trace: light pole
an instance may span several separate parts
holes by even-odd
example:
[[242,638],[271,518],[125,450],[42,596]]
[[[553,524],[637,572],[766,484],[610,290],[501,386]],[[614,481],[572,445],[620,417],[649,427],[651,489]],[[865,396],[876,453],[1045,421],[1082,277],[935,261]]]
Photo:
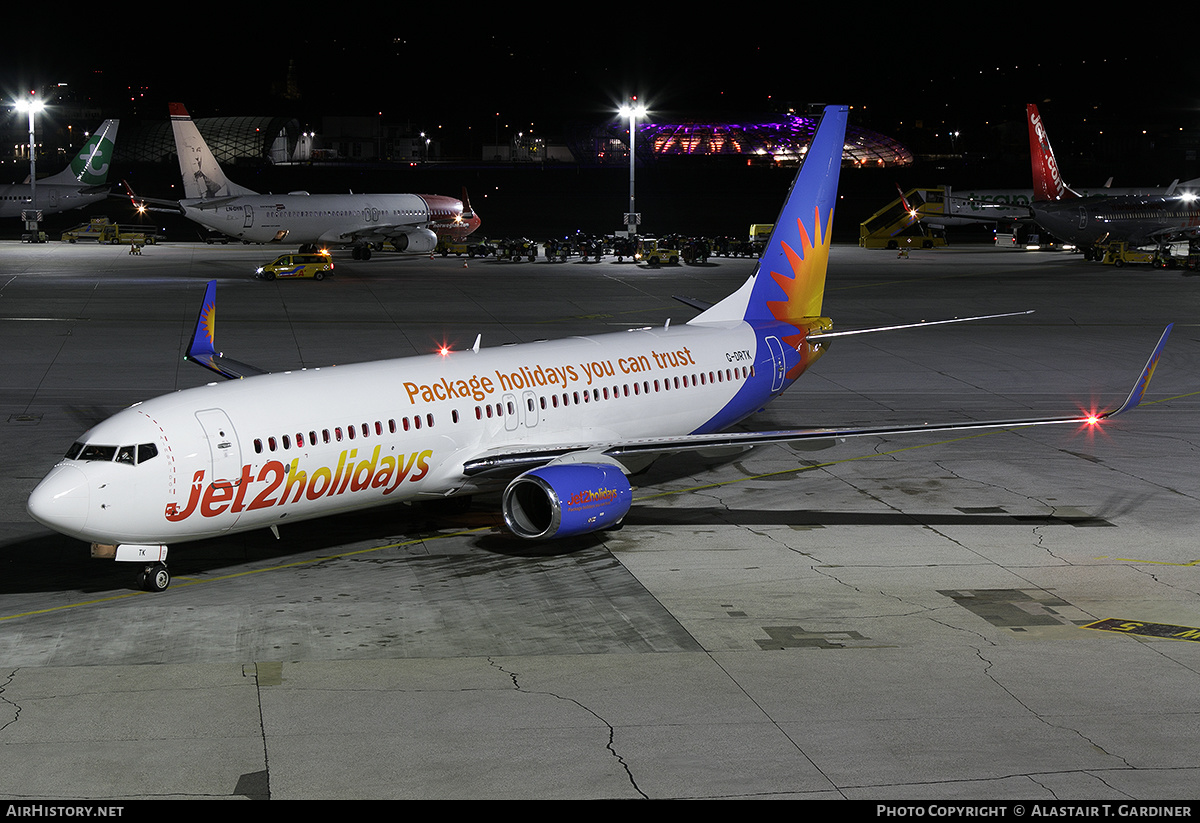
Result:
[[640,219],[635,207],[635,145],[636,123],[638,117],[644,117],[647,111],[644,105],[639,102],[635,96],[631,98],[629,103],[622,105],[619,111],[620,117],[629,119],[629,145],[630,165],[629,188],[629,208],[625,218],[628,234],[631,238],[636,236]]
[[[35,114],[45,109],[45,104],[35,96],[26,99],[22,98],[15,102],[15,110],[28,112],[29,134],[30,171],[31,202],[30,209],[33,213],[33,220],[26,220],[26,227],[28,231],[37,232],[36,179]],[[35,95],[35,91],[30,94]]]

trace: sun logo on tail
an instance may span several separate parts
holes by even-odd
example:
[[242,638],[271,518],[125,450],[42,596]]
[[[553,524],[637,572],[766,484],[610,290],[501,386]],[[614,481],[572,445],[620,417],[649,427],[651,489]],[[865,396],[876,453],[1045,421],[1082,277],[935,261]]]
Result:
[[771,278],[784,293],[785,300],[766,300],[766,306],[775,319],[795,327],[798,332],[782,336],[783,342],[801,353],[801,359],[787,374],[791,380],[807,367],[809,358],[803,356],[807,348],[802,346],[810,324],[804,320],[816,321],[820,318],[826,274],[830,249],[833,214],[831,208],[825,221],[821,220],[820,207],[814,209],[814,237],[810,235],[801,218],[796,220],[800,248],[796,249],[785,240],[779,243],[791,274],[770,270]]
[[791,275],[771,270],[771,277],[787,297],[783,300],[767,301],[767,307],[775,319],[786,322],[793,322],[802,318],[820,316],[830,247],[830,235],[832,223],[832,209],[828,216],[823,231],[819,208],[814,210],[815,243],[801,219],[796,220],[801,247],[798,251],[785,241],[780,244],[791,269]]
[[201,319],[200,324],[209,345],[211,348],[215,343],[215,315],[216,313],[215,302],[210,302],[205,304],[201,314]]

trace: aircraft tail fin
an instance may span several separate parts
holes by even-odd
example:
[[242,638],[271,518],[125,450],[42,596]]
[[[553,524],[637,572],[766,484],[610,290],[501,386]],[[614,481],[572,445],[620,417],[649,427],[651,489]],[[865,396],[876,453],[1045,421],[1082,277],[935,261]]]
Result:
[[820,320],[831,235],[848,115],[847,106],[827,106],[772,232],[755,274],[737,291],[691,321],[695,323],[720,323],[738,321],[782,321],[797,327],[808,326]]
[[229,181],[184,106],[179,103],[169,103],[171,123],[183,182],[185,197],[189,199],[207,199],[256,193]]
[[1036,104],[1029,103],[1027,107],[1027,116],[1033,177],[1034,201],[1053,201],[1078,197],[1077,193],[1070,189],[1063,180]]
[[47,183],[68,185],[74,183],[86,186],[101,186],[106,184],[113,157],[119,120],[105,120],[98,130],[91,135],[66,169],[41,181]]

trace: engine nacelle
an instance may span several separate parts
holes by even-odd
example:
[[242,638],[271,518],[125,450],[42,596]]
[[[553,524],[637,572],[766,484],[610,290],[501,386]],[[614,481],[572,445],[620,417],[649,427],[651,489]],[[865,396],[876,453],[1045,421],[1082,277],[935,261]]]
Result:
[[632,487],[623,472],[616,465],[579,463],[575,464],[554,464],[528,471],[514,479],[505,490],[502,500],[502,512],[508,528],[514,535],[527,539],[549,539],[589,533],[618,525],[630,508],[632,501]]
[[399,237],[394,238],[392,242],[397,251],[415,253],[426,253],[434,251],[438,242],[437,235],[429,229],[419,228],[411,231]]

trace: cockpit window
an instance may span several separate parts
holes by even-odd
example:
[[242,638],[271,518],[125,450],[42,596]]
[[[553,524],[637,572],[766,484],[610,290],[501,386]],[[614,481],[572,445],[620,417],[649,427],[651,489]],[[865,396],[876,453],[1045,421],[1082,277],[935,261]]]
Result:
[[158,453],[157,446],[153,443],[119,446],[108,446],[92,444],[85,444],[76,442],[66,451],[65,458],[70,459],[97,462],[116,462],[130,465],[141,464],[155,457]]
[[111,462],[116,454],[117,446],[103,446],[92,444],[86,444],[76,459],[84,461]]

